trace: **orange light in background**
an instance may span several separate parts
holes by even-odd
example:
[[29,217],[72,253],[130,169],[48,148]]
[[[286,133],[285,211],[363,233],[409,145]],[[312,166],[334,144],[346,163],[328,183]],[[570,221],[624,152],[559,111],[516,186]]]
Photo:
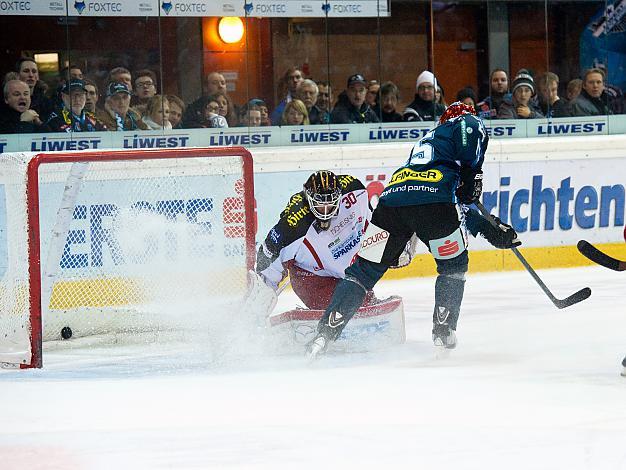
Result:
[[244,34],[244,26],[242,20],[238,17],[224,17],[219,20],[218,27],[218,33],[220,38],[224,43],[231,44],[239,42],[242,38]]

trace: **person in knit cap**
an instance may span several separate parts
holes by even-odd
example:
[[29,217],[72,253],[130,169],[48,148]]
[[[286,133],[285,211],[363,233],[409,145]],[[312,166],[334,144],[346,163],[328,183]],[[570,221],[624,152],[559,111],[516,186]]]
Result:
[[544,117],[540,110],[532,100],[536,90],[534,80],[531,74],[525,69],[521,69],[517,74],[512,85],[512,96],[504,100],[498,110],[497,118],[502,119],[531,119]]
[[441,104],[435,102],[435,91],[437,86],[437,82],[433,73],[426,70],[419,75],[416,82],[416,93],[414,99],[403,112],[403,117],[404,121],[434,121],[443,114],[445,107]]

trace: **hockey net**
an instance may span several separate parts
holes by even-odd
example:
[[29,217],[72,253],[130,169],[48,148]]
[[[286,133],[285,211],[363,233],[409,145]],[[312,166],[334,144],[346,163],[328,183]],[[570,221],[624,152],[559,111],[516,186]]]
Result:
[[3,154],[0,168],[0,365],[17,367],[42,367],[42,341],[112,332],[189,326],[190,319],[173,311],[183,305],[201,315],[201,310],[240,301],[245,293],[247,270],[253,266],[255,229],[252,158],[244,148],[223,148],[87,152],[46,154]]

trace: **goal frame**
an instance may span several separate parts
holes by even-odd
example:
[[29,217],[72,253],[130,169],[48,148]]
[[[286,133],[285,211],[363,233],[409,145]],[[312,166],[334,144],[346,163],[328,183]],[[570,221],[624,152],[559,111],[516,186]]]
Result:
[[230,156],[238,156],[242,158],[242,164],[244,211],[252,217],[246,217],[245,233],[246,265],[248,270],[253,269],[255,257],[255,231],[256,219],[254,198],[253,162],[251,153],[243,147],[189,148],[126,150],[75,152],[41,153],[32,157],[27,166],[26,193],[27,204],[28,258],[29,270],[28,274],[31,360],[29,364],[19,364],[20,369],[41,368],[43,364],[42,303],[41,260],[40,244],[41,240],[39,216],[39,168],[43,165],[53,163],[103,162],[153,160],[173,158],[190,158]]

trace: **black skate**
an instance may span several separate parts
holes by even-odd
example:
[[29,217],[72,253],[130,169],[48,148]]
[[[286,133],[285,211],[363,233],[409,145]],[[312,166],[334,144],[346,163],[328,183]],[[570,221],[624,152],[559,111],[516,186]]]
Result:
[[457,342],[455,330],[451,328],[448,323],[450,312],[446,307],[436,306],[433,318],[433,322],[432,337],[434,345],[439,348],[450,349],[455,349]]
[[626,357],[624,357],[624,359],[622,361],[622,369],[621,376],[626,377]]

